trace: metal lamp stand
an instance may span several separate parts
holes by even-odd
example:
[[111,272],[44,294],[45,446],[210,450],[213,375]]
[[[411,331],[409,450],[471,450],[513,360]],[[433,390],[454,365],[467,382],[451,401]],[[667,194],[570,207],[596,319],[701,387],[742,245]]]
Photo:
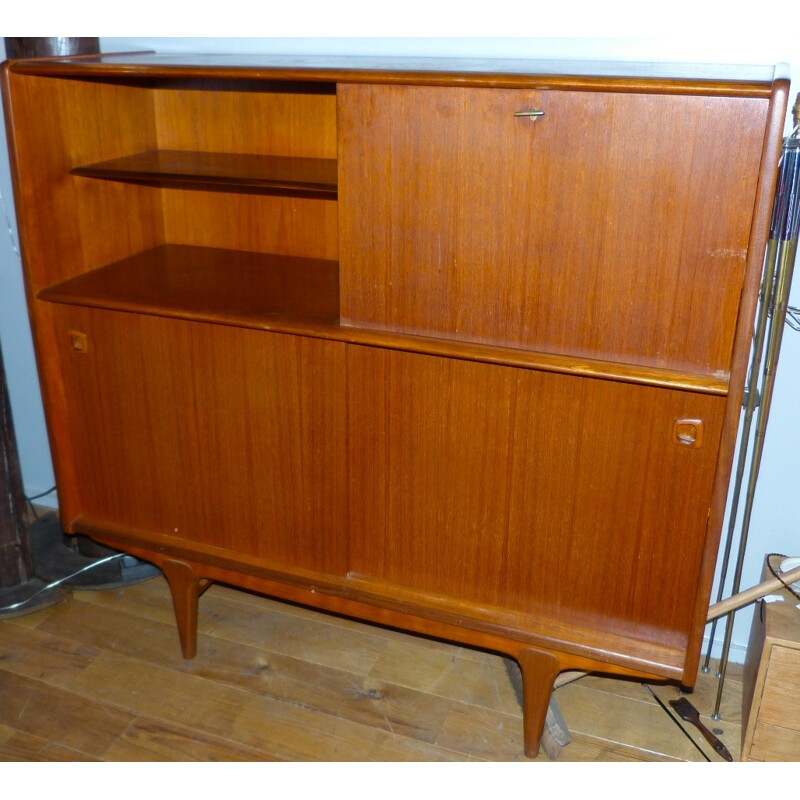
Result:
[[[759,307],[754,333],[750,369],[746,388],[744,411],[738,458],[733,487],[732,502],[721,570],[717,602],[721,601],[726,581],[754,419],[755,425],[745,496],[744,508],[731,594],[739,592],[756,487],[770,410],[781,343],[789,309],[788,301],[797,249],[800,220],[800,94],[793,109],[795,130],[784,141],[763,276]],[[734,610],[725,615],[725,635],[717,676],[719,684],[712,719],[720,720],[720,707],[732,636]],[[715,638],[717,619],[712,622],[707,653],[701,671],[710,672],[711,651]]]

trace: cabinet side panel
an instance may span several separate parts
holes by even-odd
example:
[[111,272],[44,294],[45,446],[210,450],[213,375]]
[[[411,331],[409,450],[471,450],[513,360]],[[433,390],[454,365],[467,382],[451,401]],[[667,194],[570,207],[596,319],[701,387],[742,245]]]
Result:
[[745,384],[749,370],[754,324],[763,272],[764,260],[777,181],[790,86],[788,79],[780,79],[773,85],[763,143],[760,172],[751,225],[751,239],[731,362],[728,402],[725,415],[705,553],[701,573],[701,586],[695,611],[694,637],[688,651],[683,681],[685,685],[692,685],[697,673],[708,606],[715,574],[720,538],[727,510],[727,500],[738,436]]
[[77,505],[81,487],[76,477],[60,357],[55,345],[51,306],[35,299],[42,288],[164,241],[159,195],[154,189],[76,178],[67,173],[75,166],[152,147],[156,139],[151,95],[144,89],[90,82],[25,76],[7,72],[7,109],[25,281],[45,410],[62,512],[68,517]]
[[[685,645],[695,594],[708,513],[723,400],[679,392],[410,354],[354,348],[349,352],[350,391],[351,570],[380,582],[531,615],[535,619],[625,635],[677,648]],[[703,420],[703,446],[692,448],[674,441],[675,421],[686,418]]]
[[[57,307],[72,431],[84,500],[81,512],[91,517],[257,557],[279,565],[341,575],[348,551],[343,529],[346,513],[344,374],[342,344],[220,326],[80,308]],[[86,334],[85,352],[70,351],[70,331]]]
[[[763,100],[592,92],[343,85],[339,91],[342,320],[348,324],[642,364],[709,372],[728,371],[769,101]],[[545,111],[537,121],[514,114],[531,108]]]
[[71,168],[148,149],[155,146],[155,123],[150,92],[144,89],[96,82],[11,75],[14,135],[18,172],[18,213],[23,222],[23,244],[30,287],[33,291],[163,242],[163,229],[159,193],[153,189],[116,182],[89,180],[68,175]]
[[765,610],[765,604],[759,600],[754,606],[753,615],[743,674],[742,707],[742,739],[741,752],[743,761],[749,760],[754,731],[756,726],[763,688],[766,666],[763,662],[766,629],[763,617]]

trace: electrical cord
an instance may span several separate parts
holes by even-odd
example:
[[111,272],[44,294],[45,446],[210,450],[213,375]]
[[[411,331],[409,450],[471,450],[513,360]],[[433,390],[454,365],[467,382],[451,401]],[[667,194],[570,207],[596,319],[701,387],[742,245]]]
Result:
[[23,607],[45,592],[53,589],[79,575],[87,571],[103,565],[115,560],[120,559],[125,557],[125,552],[111,555],[85,566],[73,573],[50,583],[43,587],[26,599],[4,607],[0,607],[0,613],[17,610],[19,608]]
[[25,498],[29,500],[27,501],[32,501],[48,495],[56,491],[57,487],[54,484],[50,489],[35,495]]
[[57,487],[54,485],[51,489],[33,496],[26,496],[25,499],[29,506],[34,519],[39,519],[39,516],[34,505],[33,501],[40,498],[51,494],[56,491]]
[[794,589],[792,584],[787,583],[783,578],[781,572],[773,567],[771,562],[773,558],[778,558],[782,561],[788,557],[779,553],[770,553],[766,558],[766,565],[774,577],[777,578],[790,593],[800,600],[800,594]]
[[667,707],[656,694],[652,688],[646,683],[641,683],[653,697],[661,708],[678,727],[700,753],[707,762],[711,762],[711,760],[708,756],[689,733],[679,719],[669,711]]

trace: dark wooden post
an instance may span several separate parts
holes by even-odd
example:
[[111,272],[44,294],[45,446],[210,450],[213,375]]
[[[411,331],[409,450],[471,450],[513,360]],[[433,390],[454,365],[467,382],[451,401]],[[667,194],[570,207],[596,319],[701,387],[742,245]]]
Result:
[[53,56],[82,55],[100,53],[100,47],[98,37],[7,37],[4,39],[7,59]]
[[32,580],[34,576],[34,568],[25,519],[26,510],[17,449],[1,351],[0,352],[0,496],[0,588],[14,587]]

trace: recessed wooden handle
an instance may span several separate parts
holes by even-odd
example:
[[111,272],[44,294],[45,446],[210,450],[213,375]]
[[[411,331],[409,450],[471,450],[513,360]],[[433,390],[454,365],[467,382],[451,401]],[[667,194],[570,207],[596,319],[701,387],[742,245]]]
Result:
[[80,331],[71,330],[68,332],[71,349],[76,352],[84,353],[88,352],[89,347],[88,344],[88,338],[86,334]]
[[673,429],[673,441],[678,444],[694,448],[698,448],[702,445],[704,425],[702,420],[696,419],[679,419],[675,421]]

